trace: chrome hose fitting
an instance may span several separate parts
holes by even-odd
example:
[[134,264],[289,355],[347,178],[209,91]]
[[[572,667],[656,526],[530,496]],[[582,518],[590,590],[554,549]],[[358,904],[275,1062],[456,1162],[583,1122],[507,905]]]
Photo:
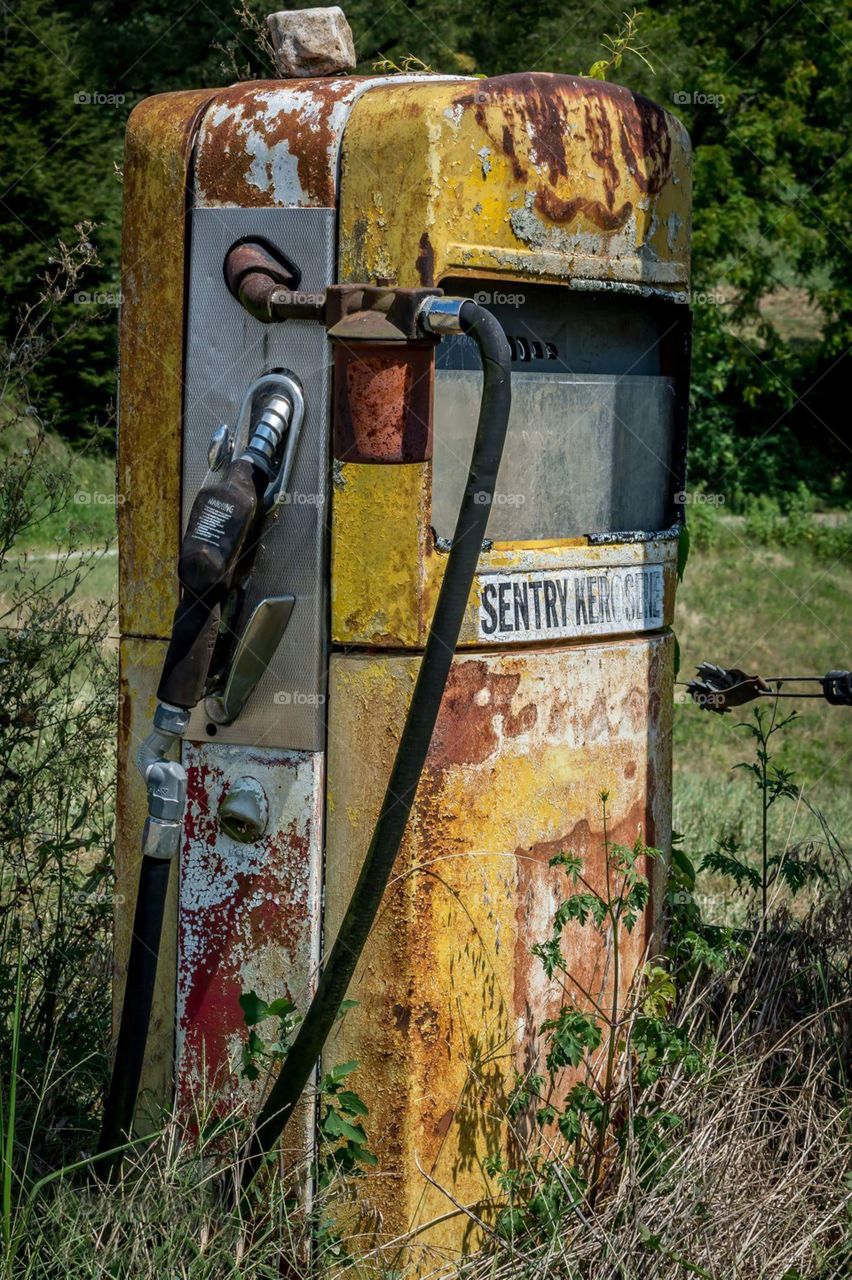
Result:
[[152,731],[141,745],[137,753],[137,766],[146,784],[148,803],[148,812],[142,836],[142,854],[161,860],[171,860],[179,851],[187,788],[186,772],[181,762],[167,759],[167,754],[182,737],[189,723],[189,712],[185,709],[160,702],[155,712]]
[[270,478],[275,470],[275,460],[280,450],[281,443],[290,424],[293,412],[293,404],[284,394],[272,394],[266,402],[254,427],[243,457],[262,469]]
[[441,335],[456,335],[463,332],[460,318],[462,309],[470,299],[438,296],[429,296],[424,299],[418,313],[418,322],[425,333]]

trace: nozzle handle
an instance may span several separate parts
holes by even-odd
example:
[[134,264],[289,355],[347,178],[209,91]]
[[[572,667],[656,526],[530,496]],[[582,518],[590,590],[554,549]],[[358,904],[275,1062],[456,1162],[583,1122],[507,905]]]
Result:
[[197,599],[186,592],[177,607],[157,695],[159,699],[189,709],[195,706],[203,696],[221,622],[221,603]]
[[249,460],[242,458],[231,464],[223,480],[199,493],[193,505],[181,548],[178,570],[181,592],[158,691],[159,700],[186,709],[194,707],[203,696],[221,621],[223,602],[232,589],[240,561],[251,551],[250,535],[257,521],[260,509],[259,490],[266,478],[254,468]]

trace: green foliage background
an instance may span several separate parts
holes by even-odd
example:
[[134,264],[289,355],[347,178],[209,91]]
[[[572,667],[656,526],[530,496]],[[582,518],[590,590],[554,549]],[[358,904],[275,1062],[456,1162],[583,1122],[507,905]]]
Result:
[[[654,71],[630,55],[614,77],[669,107],[687,123],[695,144],[694,290],[696,329],[691,478],[735,506],[749,493],[793,491],[802,480],[824,502],[848,501],[847,405],[852,321],[849,205],[852,9],[842,0],[665,0],[644,6],[639,36]],[[231,0],[0,0],[2,44],[0,163],[0,334],[8,337],[58,234],[70,238],[75,223],[92,218],[102,263],[87,286],[89,293],[118,294],[121,189],[117,174],[125,119],[135,102],[152,93],[269,73]],[[618,29],[624,17],[614,3],[565,0],[519,6],[506,0],[346,0],[363,72],[380,58],[420,57],[435,70],[493,75],[529,69],[579,73],[602,55],[601,37]],[[108,432],[115,377],[115,325],[107,308],[71,302],[63,319],[69,331],[45,363],[39,395],[57,429],[71,439]],[[80,95],[118,95],[121,103],[78,102]],[[261,16],[274,5],[248,0],[248,8]]]

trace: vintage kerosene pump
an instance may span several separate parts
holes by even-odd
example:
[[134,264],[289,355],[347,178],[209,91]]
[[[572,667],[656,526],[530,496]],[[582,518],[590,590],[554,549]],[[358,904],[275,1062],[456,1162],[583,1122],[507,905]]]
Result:
[[[143,1125],[152,1101],[240,1090],[236,1068],[245,1034],[241,994],[291,998],[304,1015],[283,1072],[264,1101],[246,1164],[248,1178],[287,1120],[288,1149],[309,1151],[316,1135],[312,1106],[296,1106],[318,1063],[357,1060],[377,1170],[359,1189],[380,1241],[419,1231],[418,1245],[458,1252],[471,1220],[447,1210],[488,1201],[484,1159],[509,1141],[498,1104],[514,1074],[541,1059],[541,1024],[564,999],[529,950],[547,935],[566,882],[552,855],[570,847],[599,871],[604,862],[600,793],[607,790],[610,840],[670,845],[673,612],[687,417],[690,152],[684,127],[663,109],[617,85],[533,72],[481,80],[437,75],[354,76],[349,30],[338,9],[275,16],[283,79],[157,96],[137,106],[129,123],[125,172],[119,483],[121,495],[121,681],[116,1016],[121,1028],[103,1150],[116,1146],[133,1121]],[[645,919],[631,936],[621,981],[626,985],[652,942],[662,894],[658,877]],[[584,987],[607,981],[598,934],[568,958]],[[344,995],[358,1004],[335,1020]]]

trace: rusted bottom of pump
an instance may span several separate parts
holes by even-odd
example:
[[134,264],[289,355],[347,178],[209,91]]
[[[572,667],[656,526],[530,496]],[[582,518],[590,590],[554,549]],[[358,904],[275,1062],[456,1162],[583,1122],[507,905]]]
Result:
[[[601,792],[608,791],[608,840],[632,845],[637,836],[665,848],[670,841],[672,638],[660,635],[522,652],[457,655],[395,873],[349,994],[357,1002],[327,1044],[325,1067],[351,1059],[361,1064],[353,1082],[370,1108],[364,1124],[379,1166],[359,1181],[357,1212],[345,1229],[366,1231],[369,1247],[420,1228],[447,1213],[446,1189],[460,1203],[481,1205],[494,1197],[495,1187],[482,1168],[485,1158],[502,1152],[510,1162],[534,1125],[532,1113],[507,1118],[507,1101],[518,1071],[542,1070],[547,1047],[541,1025],[568,1000],[583,1006],[582,990],[608,1000],[612,993],[612,953],[594,927],[567,930],[564,947],[571,977],[549,979],[531,947],[550,938],[557,906],[573,891],[564,869],[550,864],[555,855],[571,850],[583,860],[589,881],[600,888],[605,872]],[[325,931],[334,937],[374,822],[416,672],[416,657],[355,654],[334,656],[330,675],[329,771]],[[410,1249],[413,1261],[423,1249],[458,1252],[478,1242],[473,1223],[461,1215],[419,1232]],[[623,943],[621,998],[651,943],[660,885],[649,908]],[[565,1071],[551,1100],[569,1089],[577,1077]]]

